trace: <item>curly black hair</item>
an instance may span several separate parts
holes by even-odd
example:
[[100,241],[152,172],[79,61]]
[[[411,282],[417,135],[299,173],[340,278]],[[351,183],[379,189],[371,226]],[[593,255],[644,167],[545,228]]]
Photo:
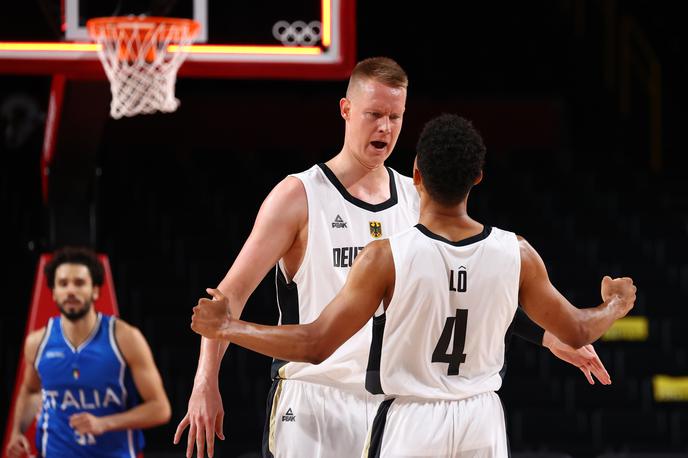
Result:
[[102,286],[104,279],[104,269],[102,264],[98,259],[96,253],[89,249],[84,247],[72,247],[68,246],[55,251],[52,258],[45,266],[44,271],[49,288],[53,290],[55,283],[55,273],[58,267],[63,264],[78,264],[86,266],[90,273],[93,285],[98,286]]
[[424,185],[430,196],[439,203],[446,205],[455,205],[465,198],[473,185],[474,181],[480,174],[484,164],[486,151],[481,135],[473,126],[471,122],[459,116],[451,114],[443,114],[429,121],[424,127],[417,144],[417,165],[423,180]]

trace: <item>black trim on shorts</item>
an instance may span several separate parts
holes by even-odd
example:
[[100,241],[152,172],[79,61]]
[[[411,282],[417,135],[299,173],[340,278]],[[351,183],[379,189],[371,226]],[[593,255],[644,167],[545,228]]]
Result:
[[381,384],[380,369],[381,355],[384,331],[386,320],[386,313],[373,317],[372,330],[372,336],[366,373],[365,386],[368,391],[373,394],[384,394]]
[[274,458],[274,455],[270,452],[269,448],[270,430],[270,422],[272,410],[273,405],[276,391],[279,384],[281,380],[276,378],[277,379],[273,379],[272,385],[269,391],[266,406],[266,414],[263,434],[262,441],[262,458]]
[[487,238],[491,233],[492,227],[484,224],[483,231],[480,233],[462,240],[456,241],[451,241],[439,235],[432,232],[426,227],[418,222],[415,226],[419,231],[428,237],[448,244],[457,247],[466,246],[483,240]]
[[368,458],[379,458],[381,455],[382,444],[385,426],[388,412],[391,405],[395,398],[385,400],[380,404],[372,425],[370,441],[368,451]]
[[[278,264],[276,270],[275,279],[277,295],[277,299],[281,322],[282,325],[293,324],[300,324],[298,290],[298,285],[294,282],[287,282],[286,278]],[[274,379],[278,377],[279,369],[287,363],[286,361],[274,359],[271,368],[271,377]]]
[[376,204],[371,204],[355,197],[350,194],[346,188],[327,165],[323,163],[319,163],[318,165],[332,184],[333,184],[345,200],[358,207],[373,212],[378,212],[390,208],[398,203],[398,195],[395,183],[394,172],[389,167],[385,167],[389,175],[390,198],[382,203]]

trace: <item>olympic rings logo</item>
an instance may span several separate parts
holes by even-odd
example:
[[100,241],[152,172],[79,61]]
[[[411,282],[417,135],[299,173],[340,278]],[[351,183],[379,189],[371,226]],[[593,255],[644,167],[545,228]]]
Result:
[[274,24],[272,30],[274,38],[281,42],[284,46],[313,46],[321,39],[322,31],[322,27],[320,21],[312,21],[308,24],[303,21],[296,21],[292,23],[282,20]]

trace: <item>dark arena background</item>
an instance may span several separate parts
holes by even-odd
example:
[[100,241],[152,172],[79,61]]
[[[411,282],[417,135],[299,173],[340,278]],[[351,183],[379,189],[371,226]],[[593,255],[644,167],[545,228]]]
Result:
[[[9,413],[39,257],[65,244],[87,244],[109,257],[121,317],[140,328],[149,341],[172,405],[172,419],[167,425],[146,431],[146,457],[183,456],[184,446],[172,446],[173,431],[185,413],[197,363],[200,338],[189,329],[192,306],[222,279],[249,233],[262,199],[284,176],[328,159],[341,149],[344,129],[337,102],[345,94],[347,73],[357,59],[381,55],[392,57],[407,70],[410,81],[403,131],[388,164],[405,175],[411,173],[415,142],[425,121],[445,111],[469,117],[484,136],[488,151],[484,180],[471,194],[469,210],[477,220],[523,234],[542,255],[554,284],[578,307],[599,304],[599,280],[605,275],[633,277],[639,291],[635,309],[594,345],[614,383],[589,385],[579,370],[556,359],[548,350],[514,338],[507,352],[508,370],[500,393],[505,409],[513,457],[687,457],[688,451],[688,142],[685,135],[688,32],[678,2],[553,0],[518,2],[396,2],[340,0],[333,5],[347,11],[338,18],[340,62],[312,67],[307,63],[213,61],[184,63],[176,85],[177,111],[115,120],[109,117],[110,90],[100,67],[41,55],[24,60],[5,53],[3,43],[63,41],[60,8],[71,2],[27,0],[0,5],[0,209],[3,306],[0,310],[0,412]],[[224,360],[220,379],[225,411],[225,441],[217,445],[216,456],[259,457],[271,360],[233,345]],[[320,14],[320,2],[218,2],[208,1],[209,42],[279,45],[269,29],[276,20],[310,20]],[[277,323],[273,274],[269,274],[251,298],[242,317],[262,323]],[[49,107],[57,83],[62,100],[56,115]],[[0,431],[4,431],[9,414],[0,416]],[[46,144],[53,141],[52,154],[46,159]]]

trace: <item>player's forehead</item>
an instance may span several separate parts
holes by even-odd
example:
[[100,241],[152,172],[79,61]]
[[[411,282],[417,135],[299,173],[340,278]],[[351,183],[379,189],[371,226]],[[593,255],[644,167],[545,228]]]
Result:
[[354,81],[353,88],[353,98],[358,99],[360,98],[367,99],[371,97],[388,97],[405,100],[406,96],[406,88],[402,86],[390,85],[373,78],[367,77],[359,77]]
[[82,264],[70,263],[64,263],[59,265],[55,271],[55,278],[56,282],[61,281],[77,280],[91,281],[91,276],[88,267]]
[[352,103],[364,109],[376,109],[384,111],[404,111],[406,99],[406,89],[402,87],[396,87],[387,85],[373,79],[362,79],[357,81],[351,98]]

